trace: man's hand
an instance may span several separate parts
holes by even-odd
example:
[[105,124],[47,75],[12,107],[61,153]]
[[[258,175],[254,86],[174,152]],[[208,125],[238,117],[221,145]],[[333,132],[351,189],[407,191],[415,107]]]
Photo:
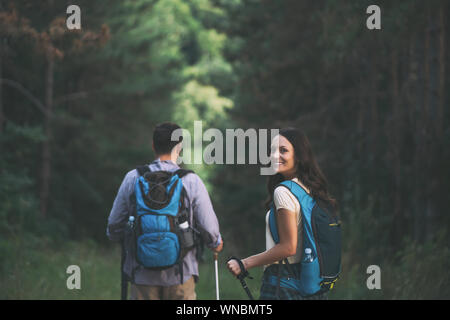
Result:
[[218,253],[222,251],[223,247],[223,240],[221,240],[221,242],[217,247],[212,249],[214,251],[212,252]]

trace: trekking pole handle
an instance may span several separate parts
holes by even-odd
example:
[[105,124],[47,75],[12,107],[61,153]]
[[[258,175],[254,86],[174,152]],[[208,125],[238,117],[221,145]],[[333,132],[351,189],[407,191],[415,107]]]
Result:
[[244,277],[250,277],[248,278],[253,279],[249,274],[242,262],[241,260],[233,256],[229,258],[227,262],[231,260],[236,260],[241,270],[241,272],[237,277],[237,278],[240,282],[244,290],[250,299],[250,300],[254,300],[254,298],[251,293],[244,279],[246,278]]
[[236,277],[239,279],[243,279],[247,277],[251,279],[253,279],[250,275],[246,268],[241,260],[233,256],[231,256],[228,260],[227,262],[231,260],[235,260],[237,261],[239,266],[241,270],[241,273]]

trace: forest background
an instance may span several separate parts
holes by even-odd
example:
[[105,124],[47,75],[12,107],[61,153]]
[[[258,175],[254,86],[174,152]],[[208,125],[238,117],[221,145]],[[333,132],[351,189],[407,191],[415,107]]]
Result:
[[[449,201],[450,163],[449,91],[450,46],[449,5],[447,1],[325,0],[318,1],[218,0],[142,0],[76,1],[81,10],[81,30],[67,30],[67,8],[73,1],[0,0],[0,283],[2,299],[118,299],[120,295],[120,247],[106,238],[106,222],[121,181],[129,170],[152,161],[151,136],[155,123],[172,121],[191,131],[195,120],[201,120],[204,129],[266,129],[296,126],[307,134],[340,208],[343,225],[343,273],[330,299],[450,299]],[[260,165],[190,165],[207,185],[226,245],[220,259],[221,298],[246,299],[238,281],[226,271],[225,261],[231,254],[242,257],[265,251],[264,224],[267,177],[259,175]],[[215,299],[212,253],[205,250],[200,268],[199,299]],[[381,7],[381,30],[368,30],[366,8],[374,3]],[[81,266],[82,290],[67,290],[67,266]],[[381,290],[369,290],[366,285],[368,266],[377,264],[381,271]],[[257,298],[262,268],[251,271],[257,278],[248,284]]]

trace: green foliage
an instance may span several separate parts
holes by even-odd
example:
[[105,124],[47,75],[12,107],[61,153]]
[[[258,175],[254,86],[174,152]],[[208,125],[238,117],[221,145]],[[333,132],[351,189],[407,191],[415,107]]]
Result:
[[[54,116],[51,120],[52,136],[51,143],[51,193],[48,218],[61,226],[61,232],[67,231],[70,238],[79,239],[90,237],[100,241],[106,241],[105,233],[106,219],[119,186],[125,174],[140,164],[149,163],[153,157],[151,150],[151,133],[156,123],[164,121],[179,121],[184,126],[190,126],[194,120],[205,119],[208,126],[221,126],[226,118],[226,110],[232,106],[232,100],[220,95],[222,80],[230,85],[231,68],[224,58],[222,52],[227,36],[215,28],[225,17],[225,12],[210,1],[185,2],[177,0],[163,1],[136,1],[112,1],[107,9],[94,3],[80,2],[81,10],[88,13],[81,19],[84,28],[98,29],[103,23],[107,24],[112,36],[104,47],[88,51],[80,56],[67,56],[63,62],[55,64]],[[9,119],[1,136],[3,148],[9,151],[0,156],[3,166],[4,179],[17,179],[17,191],[27,192],[37,205],[33,213],[39,219],[37,204],[40,186],[42,150],[39,143],[47,139],[42,129],[44,116],[18,91],[7,91],[1,98],[11,104],[4,111]],[[38,100],[44,101],[45,60],[27,40],[20,43],[8,41],[3,70],[5,78],[12,77]],[[32,2],[22,1],[17,4],[18,15],[29,19],[28,25],[39,30],[46,27],[51,20],[62,13],[48,3],[43,17],[33,14],[40,9]],[[208,186],[208,169],[196,168]],[[33,77],[27,76],[27,69],[34,70]],[[6,192],[4,198],[11,198]],[[32,233],[36,226],[30,227]]]
[[[26,234],[22,240],[18,238],[14,241],[0,242],[0,257],[9,257],[1,262],[0,285],[2,289],[0,299],[41,299],[70,300],[120,300],[120,254],[118,246],[112,249],[97,245],[94,241],[85,240],[81,242],[67,242],[58,249],[53,248],[44,238],[32,237]],[[215,300],[215,270],[211,252],[208,252],[208,260],[199,265],[199,281],[196,287],[197,299],[202,300]],[[220,298],[225,300],[232,299],[248,299],[238,280],[227,271],[223,254],[219,260],[219,278]],[[71,275],[66,273],[67,267],[71,265],[76,265],[80,267],[81,277],[81,290],[69,290],[66,286],[67,278]],[[258,268],[250,273],[256,280],[248,280],[248,285],[255,297],[259,296],[260,279],[262,274],[262,269]]]
[[434,240],[428,241],[422,244],[417,244],[409,239],[405,239],[404,249],[397,252],[394,259],[388,261],[389,265],[389,272],[385,272],[386,276],[384,280],[385,288],[384,287],[385,295],[393,299],[409,299],[413,300],[422,299],[441,300],[450,298],[450,290],[448,286],[450,282],[450,276],[448,272],[450,265],[450,248],[447,241],[448,237],[447,232],[443,227]]
[[[3,243],[0,247],[0,253],[9,257],[2,264],[2,272],[0,278],[0,284],[2,288],[1,299],[53,299],[57,300],[64,299],[89,299],[93,300],[114,299],[120,299],[120,254],[118,250],[106,250],[92,241],[86,240],[82,242],[66,242],[57,251],[47,245],[43,238],[32,238],[26,234],[24,239]],[[71,265],[79,265],[81,273],[81,290],[68,290],[66,284],[67,279],[70,275],[66,273],[67,267]]]
[[[163,0],[110,0],[107,7],[97,1],[81,0],[83,30],[98,30],[106,23],[111,37],[104,47],[91,48],[77,55],[66,49],[64,59],[55,63],[53,91],[54,110],[50,123],[52,135],[47,137],[44,113],[30,100],[46,102],[48,62],[32,38],[3,31],[0,46],[1,59],[0,78],[15,81],[22,90],[2,84],[1,98],[0,167],[0,285],[3,298],[116,299],[119,289],[118,250],[104,247],[106,220],[122,179],[129,170],[152,160],[151,133],[156,123],[175,121],[193,134],[193,121],[202,121],[203,129],[216,128],[224,133],[226,128],[269,128],[296,126],[304,130],[339,202],[344,234],[343,275],[330,297],[338,299],[437,299],[449,297],[447,271],[450,258],[448,243],[448,204],[449,150],[448,108],[442,105],[442,133],[438,135],[438,101],[449,102],[449,92],[439,92],[440,76],[448,83],[448,50],[441,51],[437,35],[450,33],[448,23],[441,29],[439,13],[448,9],[444,1],[382,1],[382,32],[370,32],[365,27],[366,9],[370,1],[319,1]],[[189,165],[205,182],[220,223],[227,255],[247,256],[264,251],[266,177],[260,176],[258,165],[204,165]],[[44,32],[55,18],[64,18],[65,12],[52,1],[21,1],[3,1],[14,4],[24,33]],[[40,213],[40,184],[42,173],[42,144],[50,140],[51,176],[49,211],[44,222]],[[214,269],[211,261],[202,263],[198,299],[214,299]],[[237,281],[226,271],[223,260],[220,268],[223,299],[246,299],[245,294]],[[82,291],[68,291],[65,287],[65,267],[79,263],[87,279]],[[382,291],[369,291],[366,286],[366,267],[372,264],[380,265],[382,272]],[[262,268],[258,268],[249,284],[258,297]],[[8,24],[7,15],[0,15],[1,25]],[[61,48],[67,49],[69,41],[60,41]],[[1,13],[10,7],[2,4]],[[445,63],[440,68],[441,53]],[[80,36],[73,32],[70,39]]]
[[[351,257],[351,250],[345,250],[343,262],[343,273],[335,288],[330,294],[330,299],[386,299],[419,300],[427,299],[434,300],[448,299],[450,295],[448,284],[450,280],[447,271],[449,266],[450,256],[449,246],[446,240],[446,231],[441,231],[435,239],[419,245],[407,238],[404,239],[403,249],[398,250],[394,256],[386,255],[370,262],[366,259],[362,260],[356,260]],[[381,290],[369,290],[365,284],[369,276],[366,272],[367,267],[372,264],[379,265],[381,272]]]
[[36,149],[37,143],[43,141],[44,136],[40,127],[20,126],[11,122],[7,122],[4,131],[0,137],[0,143],[1,149],[6,151],[1,153],[0,160],[0,239],[4,240],[11,236],[18,236],[24,230],[36,230],[38,227],[37,219],[38,209],[38,200],[34,193],[35,181],[31,173],[33,166],[32,157]]

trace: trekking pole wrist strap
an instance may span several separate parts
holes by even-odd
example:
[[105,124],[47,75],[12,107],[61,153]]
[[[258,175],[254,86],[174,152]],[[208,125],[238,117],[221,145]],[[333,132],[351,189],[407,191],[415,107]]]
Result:
[[239,279],[243,279],[247,277],[250,279],[253,279],[250,275],[248,271],[246,269],[242,261],[239,259],[233,256],[231,256],[228,260],[227,262],[231,260],[235,260],[237,261],[239,266],[241,270],[241,273],[236,277]]

